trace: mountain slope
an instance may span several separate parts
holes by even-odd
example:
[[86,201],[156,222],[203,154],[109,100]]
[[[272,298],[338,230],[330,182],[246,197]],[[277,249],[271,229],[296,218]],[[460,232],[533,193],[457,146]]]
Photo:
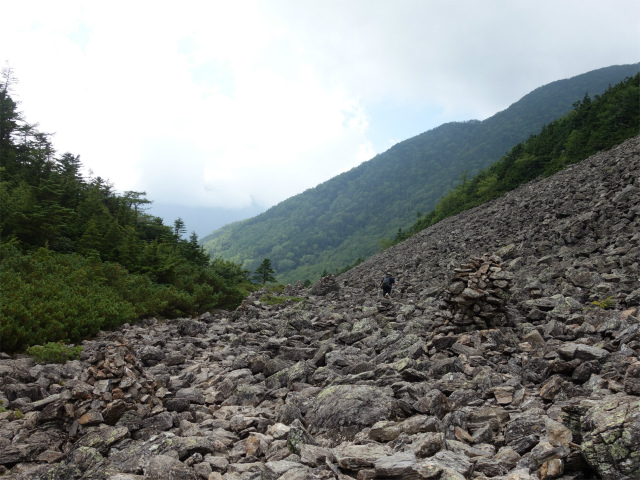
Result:
[[512,146],[539,131],[541,127],[569,111],[573,103],[583,98],[587,91],[590,95],[601,94],[610,85],[638,72],[640,63],[600,69],[538,88],[505,110],[486,120],[446,124],[400,143],[369,161],[326,182],[284,201],[257,217],[225,226],[203,239],[204,246],[212,255],[243,263],[247,269],[255,269],[264,258],[270,258],[280,280],[286,282],[317,277],[323,269],[334,269],[376,252],[380,237],[391,236],[399,227],[405,228],[415,220],[416,212],[431,210],[439,198],[451,188],[463,172],[474,173],[492,164]]
[[[0,355],[0,463],[2,480],[213,479],[326,479],[504,480],[573,479],[636,480],[640,477],[640,286],[640,136],[605,152],[601,152],[548,178],[523,185],[500,198],[447,219],[368,260],[338,278],[327,276],[310,290],[292,286],[267,298],[267,287],[249,296],[236,311],[218,310],[195,319],[164,321],[152,318],[83,340],[80,359],[62,364],[36,365],[31,357]],[[390,300],[378,298],[378,277],[391,267],[399,283]]]
[[398,243],[423,229],[459,212],[480,205],[540,176],[548,176],[599,151],[607,150],[640,133],[640,73],[609,88],[601,95],[594,98],[586,97],[580,102],[576,102],[572,111],[542,128],[539,133],[516,145],[498,161],[468,180],[461,182],[438,201],[434,209],[420,218],[408,230],[397,233],[393,243]]

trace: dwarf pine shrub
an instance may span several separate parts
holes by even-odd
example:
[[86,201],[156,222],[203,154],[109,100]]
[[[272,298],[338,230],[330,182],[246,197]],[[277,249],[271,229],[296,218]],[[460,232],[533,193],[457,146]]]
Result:
[[284,304],[288,299],[295,303],[303,301],[303,298],[297,297],[288,296],[280,297],[282,296],[263,295],[259,300],[263,303],[269,305],[277,305]]
[[50,342],[44,345],[36,345],[28,348],[27,353],[33,357],[38,363],[63,363],[70,360],[74,360],[79,358],[83,348],[82,346],[72,346],[61,343]]

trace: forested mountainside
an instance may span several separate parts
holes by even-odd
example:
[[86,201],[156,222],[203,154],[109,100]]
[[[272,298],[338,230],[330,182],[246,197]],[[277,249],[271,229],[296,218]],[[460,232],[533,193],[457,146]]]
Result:
[[588,96],[574,104],[574,111],[545,126],[540,133],[515,146],[497,162],[471,179],[465,179],[447,194],[440,199],[433,210],[420,218],[406,232],[398,231],[393,243],[397,243],[441,220],[500,196],[522,184],[542,175],[548,176],[598,151],[606,150],[623,141],[640,133],[640,74],[636,74],[608,90],[593,100]]
[[[252,480],[393,480],[638,480],[640,471],[640,137],[635,137],[606,152],[601,152],[550,177],[529,182],[499,198],[446,219],[371,258],[336,279],[328,275],[310,289],[289,285],[273,305],[262,301],[266,288],[247,298],[238,309],[166,322],[151,318],[138,325],[126,325],[83,342],[81,358],[62,364],[37,364],[30,357],[0,355],[0,419],[0,475],[9,480]],[[389,299],[378,297],[378,281],[390,269],[399,283]]]
[[0,89],[0,348],[11,353],[31,345],[57,341],[76,342],[106,328],[110,328],[151,315],[175,316],[204,311],[221,306],[229,308],[239,304],[250,288],[247,273],[240,265],[218,259],[211,262],[193,234],[188,241],[184,239],[184,223],[178,218],[173,226],[164,226],[160,218],[146,215],[144,206],[150,202],[143,192],[116,193],[113,185],[101,178],[84,178],[79,157],[70,153],[56,154],[51,137],[27,122],[10,94],[12,80],[10,71],[6,71]]
[[316,187],[284,201],[259,216],[223,227],[202,239],[204,247],[214,256],[241,263],[250,270],[256,268],[264,258],[269,258],[280,280],[286,282],[317,278],[323,270],[332,271],[351,263],[359,257],[366,257],[378,251],[380,238],[393,237],[399,227],[405,229],[415,222],[417,213],[431,211],[442,196],[454,186],[464,172],[472,174],[488,167],[519,142],[540,131],[542,127],[570,111],[575,102],[583,99],[586,93],[592,96],[602,94],[608,87],[638,73],[639,64],[604,68],[540,87],[503,111],[486,120],[446,124],[400,143],[369,161]]

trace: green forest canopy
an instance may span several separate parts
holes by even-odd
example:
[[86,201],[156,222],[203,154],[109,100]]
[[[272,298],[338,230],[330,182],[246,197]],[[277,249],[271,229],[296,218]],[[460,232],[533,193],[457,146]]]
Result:
[[145,205],[149,203],[144,192],[117,193],[111,184],[99,177],[84,178],[79,157],[69,153],[58,155],[51,143],[51,136],[38,130],[37,125],[26,122],[10,94],[13,81],[10,70],[4,70],[0,92],[0,349],[9,352],[48,342],[77,342],[99,331],[154,315],[169,317],[198,314],[216,308],[235,308],[252,287],[246,270],[240,264],[218,258],[212,260],[199,244],[194,232],[187,241],[183,237],[186,228],[179,218],[172,227],[163,224],[161,219],[145,214]]

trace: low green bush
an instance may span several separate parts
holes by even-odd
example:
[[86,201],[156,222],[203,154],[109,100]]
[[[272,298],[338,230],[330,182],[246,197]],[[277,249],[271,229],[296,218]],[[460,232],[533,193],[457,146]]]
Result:
[[155,284],[148,275],[130,272],[118,263],[102,262],[76,254],[61,254],[42,248],[32,253],[23,253],[13,245],[0,245],[0,348],[7,352],[23,351],[27,347],[52,342],[77,343],[96,334],[101,330],[113,329],[125,323],[132,323],[140,318],[155,316],[172,318],[197,314],[217,308],[233,309],[248,295],[243,284],[235,284],[225,278],[229,266],[220,262],[208,266],[200,267],[185,262],[175,267],[173,284]]
[[604,309],[610,309],[614,307],[615,305],[615,301],[613,296],[611,296],[603,300],[596,300],[592,302],[591,303],[592,306],[597,307]]
[[74,360],[79,358],[83,348],[82,346],[72,346],[59,343],[50,342],[42,346],[36,345],[28,348],[27,353],[35,359],[39,363],[63,363],[70,360]]
[[140,294],[127,282],[117,288],[112,286],[102,273],[102,264],[93,262],[78,255],[51,254],[47,249],[41,249],[33,254],[23,254],[15,249],[3,248],[0,260],[0,296],[3,300],[0,305],[0,335],[3,351],[12,352],[23,350],[32,345],[42,345],[48,342],[76,343],[95,334],[101,329],[113,328],[121,324],[134,321],[138,316],[133,304],[126,300],[118,289],[129,287],[128,295]]
[[271,284],[273,285],[268,285],[266,286],[268,290],[269,293],[283,293],[286,286],[287,285],[281,284]]

